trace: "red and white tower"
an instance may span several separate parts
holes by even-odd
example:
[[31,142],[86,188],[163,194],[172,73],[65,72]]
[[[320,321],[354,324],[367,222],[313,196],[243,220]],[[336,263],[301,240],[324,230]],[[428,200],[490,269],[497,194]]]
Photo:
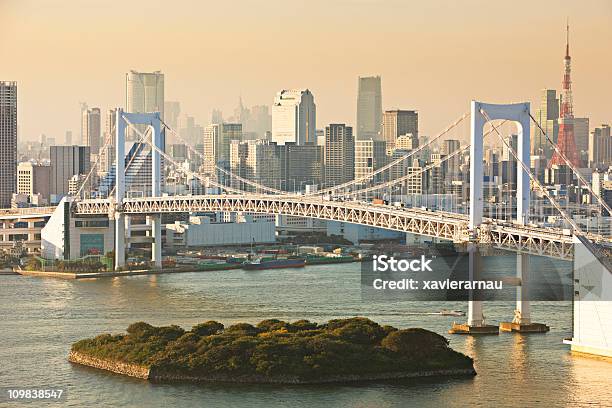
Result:
[[[574,120],[571,81],[571,58],[569,54],[569,25],[568,23],[566,34],[566,54],[564,60],[564,66],[565,70],[563,80],[561,98],[560,102],[559,125],[557,144],[559,149],[574,166],[578,167],[580,163],[580,159],[576,148],[574,136]],[[549,168],[553,165],[565,165],[566,163],[562,156],[555,151],[549,164]]]

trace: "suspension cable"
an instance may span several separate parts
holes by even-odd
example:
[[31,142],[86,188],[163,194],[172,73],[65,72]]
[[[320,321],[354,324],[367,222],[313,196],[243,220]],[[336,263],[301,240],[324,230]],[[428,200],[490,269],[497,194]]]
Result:
[[[239,181],[258,189],[277,194],[285,195],[288,194],[286,191],[275,189],[241,177],[217,165],[217,163],[214,163],[215,169],[221,171],[226,175]],[[203,160],[210,163],[210,159],[208,159],[201,153],[195,149],[183,138],[174,130],[167,125],[162,119],[161,121],[162,125],[177,137],[181,141],[185,144],[189,150],[199,156]],[[214,162],[214,158],[212,161]]]
[[568,223],[573,227],[575,236],[576,235],[584,236],[584,233],[577,224],[562,208],[557,202],[531,173],[530,169],[522,160],[518,155],[510,143],[506,140],[503,137],[486,112],[480,108],[480,112],[486,120],[490,122],[493,128],[502,142],[508,149],[527,174],[533,183],[550,201]]
[[[183,171],[186,175],[195,177],[201,180],[214,186],[225,190],[231,192],[238,194],[244,194],[244,191],[243,191],[226,186],[224,186],[209,179],[204,177],[199,174],[186,169],[179,165],[172,157],[167,154],[153,143],[147,139],[145,142],[153,149],[159,153],[163,157],[176,167],[179,171]],[[143,133],[136,127],[127,119],[127,118],[123,118],[126,122],[136,133],[140,135],[143,140],[145,139]]]
[[530,118],[539,129],[544,135],[547,140],[552,146],[555,151],[565,162],[572,171],[582,183],[586,186],[588,190],[596,199],[601,206],[605,208],[608,213],[612,215],[612,208],[602,199],[600,195],[596,194],[592,189],[590,183],[587,182],[578,170],[558,147],[541,126],[529,112]]
[[[433,163],[421,169],[417,172],[405,175],[401,177],[383,184],[381,184],[343,194],[343,195],[347,196],[351,196],[359,194],[386,188],[394,184],[398,184],[409,179],[417,177],[430,170],[436,167],[440,167],[444,163],[454,157],[466,151],[472,145],[468,144],[463,147],[455,151],[447,156],[438,163]],[[483,136],[483,139],[491,133],[493,132],[493,129],[489,129]],[[504,124],[508,121],[504,120],[500,125]]]
[[366,180],[370,179],[384,171],[406,160],[415,154],[427,147],[457,126],[471,114],[470,112],[466,112],[454,122],[426,143],[419,146],[415,149],[371,173],[354,180],[335,186],[319,191],[307,194],[305,195],[322,195],[343,189]]

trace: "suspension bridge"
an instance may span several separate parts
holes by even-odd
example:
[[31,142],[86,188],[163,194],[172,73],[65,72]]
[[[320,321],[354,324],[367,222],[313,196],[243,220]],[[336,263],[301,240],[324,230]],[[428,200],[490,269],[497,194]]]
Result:
[[[540,126],[531,115],[529,103],[493,104],[472,101],[471,109],[442,131],[424,143],[366,175],[344,183],[308,193],[283,191],[237,175],[214,163],[216,170],[239,183],[244,189],[223,182],[210,175],[187,169],[165,152],[162,143],[162,130],[173,133],[180,141],[180,135],[164,123],[158,113],[131,113],[116,109],[114,186],[107,198],[89,198],[85,186],[96,166],[90,172],[78,193],[69,203],[70,215],[77,217],[107,217],[114,221],[115,268],[120,269],[125,266],[125,251],[130,217],[145,215],[151,228],[152,248],[152,263],[161,269],[162,253],[161,215],[169,213],[236,212],[282,215],[337,221],[410,233],[467,245],[471,277],[478,276],[481,267],[479,245],[517,252],[517,276],[520,282],[514,319],[505,325],[506,329],[526,332],[547,330],[546,325],[532,323],[527,299],[529,254],[572,260],[577,242],[587,243],[590,249],[604,255],[612,243],[611,238],[598,232],[584,231],[570,213],[541,183],[530,170],[530,123]],[[466,215],[445,210],[375,204],[369,198],[381,191],[389,191],[413,178],[418,177],[450,160],[469,152],[470,177],[468,211]],[[499,219],[484,215],[483,178],[484,139],[490,135],[495,135],[516,161],[516,210],[511,213],[514,219]],[[138,142],[151,148],[151,197],[126,197],[125,173],[132,161],[125,163],[125,134],[128,127],[139,136]],[[470,117],[470,143],[434,163],[423,166],[420,170],[393,178],[394,170],[431,147]],[[162,195],[162,163],[201,181],[207,187],[214,187],[218,193],[198,195]],[[459,333],[498,333],[498,327],[485,324],[481,300],[469,300],[467,324],[453,326],[453,331]],[[540,224],[530,219],[533,192],[546,199],[557,212],[561,222],[554,226]],[[596,202],[601,214],[612,214],[609,205],[591,189],[590,184],[547,134],[541,129],[558,157],[564,160],[575,176],[581,188],[586,189]],[[502,135],[501,126],[507,123],[516,123],[517,149]],[[190,145],[185,143],[192,153],[210,161]],[[572,347],[582,347],[585,341],[575,338]],[[604,347],[605,353],[612,353],[612,344]],[[107,139],[103,150],[113,140]],[[135,125],[148,129],[143,132]]]

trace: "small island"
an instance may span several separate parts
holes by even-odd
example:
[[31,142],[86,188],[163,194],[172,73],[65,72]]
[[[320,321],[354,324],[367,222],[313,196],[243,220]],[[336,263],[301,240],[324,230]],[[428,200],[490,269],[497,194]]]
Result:
[[451,349],[446,338],[428,330],[413,328],[400,330],[391,326],[383,326],[362,316],[345,319],[338,319],[322,324],[301,320],[290,323],[274,319],[265,320],[254,326],[247,323],[237,323],[226,328],[215,320],[199,324],[187,331],[176,325],[157,327],[141,322],[131,324],[127,329],[127,334],[104,334],[74,343],[69,358],[71,362],[158,382],[185,381],[286,384],[303,384],[381,380],[431,376],[475,375],[472,358]]

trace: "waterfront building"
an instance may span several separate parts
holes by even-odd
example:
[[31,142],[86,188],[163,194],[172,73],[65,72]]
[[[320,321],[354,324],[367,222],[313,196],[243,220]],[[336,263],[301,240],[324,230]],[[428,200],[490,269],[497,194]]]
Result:
[[326,186],[329,187],[345,183],[354,179],[355,171],[355,144],[352,127],[341,124],[331,124],[325,128],[324,149],[324,164],[325,174],[324,181]]
[[294,89],[290,90],[282,90],[277,93],[272,108],[272,141],[280,145],[287,143],[295,143],[298,145],[302,145],[306,143],[316,143],[316,107],[313,94],[307,89],[297,90]]
[[381,80],[381,76],[372,76],[368,77],[358,77],[358,84],[357,113],[356,119],[357,129],[356,127],[357,139],[362,140],[371,139],[378,140],[380,136],[382,121],[382,103]]
[[181,247],[191,247],[237,245],[241,245],[269,243],[274,243],[276,239],[275,232],[275,222],[248,214],[236,213],[231,222],[224,221],[218,212],[209,216],[190,216],[187,223],[177,221],[172,224],[165,224],[166,233],[165,238],[166,248]]
[[413,137],[418,139],[418,112],[411,110],[390,110],[383,113],[383,140],[386,141],[388,149],[394,149],[395,147],[397,138],[403,135],[411,134]]
[[17,149],[17,82],[0,81],[0,208],[10,208],[12,195],[16,190]]

